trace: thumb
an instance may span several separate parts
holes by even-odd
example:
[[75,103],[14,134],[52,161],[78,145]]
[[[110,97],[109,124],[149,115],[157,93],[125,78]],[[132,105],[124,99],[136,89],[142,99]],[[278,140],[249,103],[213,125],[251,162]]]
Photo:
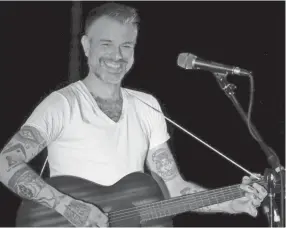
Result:
[[258,213],[257,209],[252,205],[252,202],[249,202],[247,209],[247,213],[251,216],[253,217],[257,217]]

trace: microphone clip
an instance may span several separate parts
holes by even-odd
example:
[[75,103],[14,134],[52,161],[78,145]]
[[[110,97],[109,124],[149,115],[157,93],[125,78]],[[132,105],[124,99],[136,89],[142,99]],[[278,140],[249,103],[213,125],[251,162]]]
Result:
[[228,97],[230,97],[234,95],[234,90],[237,88],[236,85],[233,84],[228,82],[227,79],[227,77],[228,73],[213,73],[216,78],[217,81],[220,87],[225,93]]

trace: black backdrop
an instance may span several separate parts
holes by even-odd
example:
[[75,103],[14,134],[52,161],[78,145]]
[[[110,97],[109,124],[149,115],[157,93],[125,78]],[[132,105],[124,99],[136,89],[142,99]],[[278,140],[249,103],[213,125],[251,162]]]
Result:
[[[134,67],[124,81],[124,86],[149,92],[156,96],[161,103],[165,114],[249,170],[261,173],[269,166],[264,154],[253,139],[230,101],[220,89],[211,73],[200,71],[186,71],[176,66],[176,60],[179,52],[190,52],[203,58],[227,64],[235,65],[253,71],[255,86],[255,96],[252,119],[265,140],[278,154],[283,165],[285,165],[284,135],[285,120],[284,115],[285,35],[285,2],[125,2],[138,8],[141,16],[141,25]],[[16,131],[41,99],[68,79],[68,68],[70,33],[70,2],[0,2],[1,28],[1,84],[0,141],[3,146]],[[213,188],[238,183],[245,173],[178,129],[168,125],[172,136],[171,145],[181,172],[186,179],[194,181],[208,188]],[[175,226],[267,226],[267,222],[263,213],[254,219],[247,215],[199,215],[188,213],[176,217]],[[0,184],[0,226],[13,226],[17,207],[21,201]],[[229,75],[228,80],[237,85],[236,95],[246,111],[249,99],[249,82],[247,78]],[[97,6],[99,2],[83,2],[84,15],[92,6]],[[39,168],[43,159],[39,159],[34,167]]]

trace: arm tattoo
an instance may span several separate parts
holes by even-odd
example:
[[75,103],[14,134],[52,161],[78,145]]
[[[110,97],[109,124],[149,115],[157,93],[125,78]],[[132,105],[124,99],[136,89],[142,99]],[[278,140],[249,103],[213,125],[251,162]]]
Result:
[[190,194],[194,192],[198,192],[195,190],[193,191],[192,192],[190,187],[186,187],[184,188],[180,191],[180,192],[181,195],[185,195]]
[[7,170],[8,172],[22,161],[28,161],[31,159],[40,152],[41,152],[44,147],[46,147],[46,142],[44,139],[36,129],[32,127],[26,126],[25,126],[17,133],[5,147],[2,152],[3,157],[7,154],[6,159],[8,163],[8,168]]
[[34,128],[25,126],[15,135],[5,147],[0,155],[1,181],[10,189],[21,197],[30,200],[32,200],[45,206],[54,209],[59,205],[62,200],[66,196],[44,182],[25,162],[27,162],[40,152],[46,146],[46,142],[39,132]]
[[163,148],[154,152],[154,153],[152,156],[152,161],[155,163],[156,167],[156,172],[166,181],[171,180],[177,176],[178,174],[178,170],[175,162],[169,150],[167,149],[163,149]]
[[7,156],[6,159],[8,163],[8,167],[7,171],[9,171],[13,168],[17,166],[20,162],[17,160],[12,157],[14,156]]
[[89,205],[85,204],[82,202],[74,200],[73,200],[66,206],[66,210],[64,212],[63,216],[68,219],[71,223],[76,225],[77,226],[81,226],[81,227],[85,226],[85,224],[88,218],[91,211],[91,207]]
[[16,135],[16,139],[24,145],[27,150],[32,149],[36,149],[36,152],[40,152],[46,145],[46,142],[44,138],[43,138],[38,130],[32,127],[28,126],[24,126]]
[[62,197],[63,196],[57,196],[56,192],[49,186],[31,169],[27,166],[24,166],[24,167],[15,172],[15,173],[10,179],[7,186],[20,196],[27,199],[36,201],[36,202],[40,203],[45,206],[55,209],[55,208],[59,203]]
[[2,153],[2,154],[6,154],[11,152],[22,153],[23,153],[23,154],[26,159],[26,153],[25,149],[23,145],[19,143],[15,144],[10,143],[10,144],[6,146],[6,147]]

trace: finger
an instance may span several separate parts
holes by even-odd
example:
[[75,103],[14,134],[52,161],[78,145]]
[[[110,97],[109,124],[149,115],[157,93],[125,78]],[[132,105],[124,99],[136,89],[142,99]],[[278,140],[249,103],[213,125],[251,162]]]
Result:
[[246,184],[246,185],[251,183],[251,179],[247,176],[244,176],[242,179],[242,184]]
[[256,194],[258,194],[258,192],[255,188],[245,184],[241,184],[240,187],[240,188],[246,192]]
[[268,194],[265,188],[262,186],[256,183],[254,183],[253,186],[256,190],[258,193],[258,195],[257,195],[261,200],[262,202],[264,199],[267,195]]
[[250,196],[252,203],[254,207],[259,207],[261,205],[261,201],[256,195],[252,194],[250,194]]
[[251,204],[249,207],[249,211],[248,209],[250,215],[254,217],[257,217],[258,213],[257,209],[253,206]]
[[97,220],[97,222],[100,228],[101,227],[108,227],[109,225],[108,221],[108,217],[104,214],[101,215],[103,216],[99,217],[101,218]]
[[[255,178],[254,176],[258,177],[258,178],[262,178],[262,175],[258,173],[252,173],[253,175],[250,176],[250,178],[251,180],[257,180],[257,178]],[[255,175],[253,176],[253,175]]]
[[257,195],[249,192],[247,192],[246,191],[245,196],[248,200],[250,202],[254,205],[252,206],[258,207],[260,206],[262,201],[261,200]]
[[108,222],[108,218],[104,213],[103,216],[100,217],[99,222],[103,224],[107,224]]

